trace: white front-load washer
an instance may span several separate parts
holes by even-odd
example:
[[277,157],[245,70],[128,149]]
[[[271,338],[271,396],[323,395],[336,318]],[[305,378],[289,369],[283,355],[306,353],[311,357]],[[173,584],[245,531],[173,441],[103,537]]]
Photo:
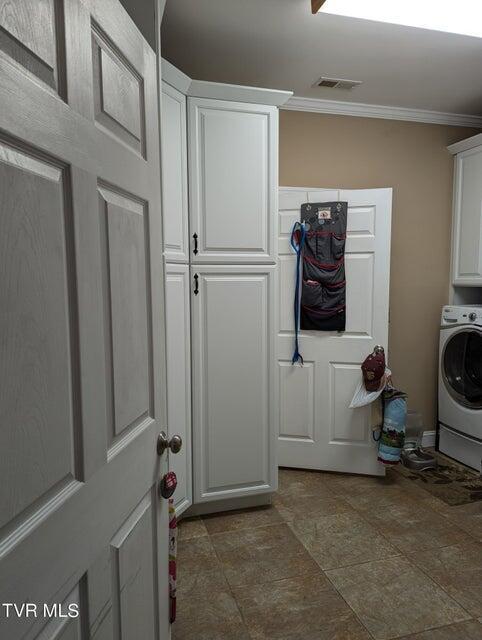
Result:
[[482,306],[445,306],[442,311],[439,357],[438,405],[439,419],[439,448],[441,452],[477,470],[482,473]]

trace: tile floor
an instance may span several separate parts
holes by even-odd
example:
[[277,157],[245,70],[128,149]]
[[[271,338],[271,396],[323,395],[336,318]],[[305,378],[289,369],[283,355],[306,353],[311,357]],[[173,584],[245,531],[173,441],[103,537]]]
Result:
[[450,507],[390,469],[385,479],[280,469],[280,486],[270,507],[226,513],[181,521],[179,531],[178,618],[173,627],[173,640],[387,640],[395,637],[410,640],[482,640],[482,501],[455,507]]

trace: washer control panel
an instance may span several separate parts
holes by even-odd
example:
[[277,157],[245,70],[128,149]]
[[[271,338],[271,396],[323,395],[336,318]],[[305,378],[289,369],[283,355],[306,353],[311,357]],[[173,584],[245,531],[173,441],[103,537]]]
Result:
[[462,324],[471,324],[482,325],[482,306],[444,306],[442,312],[442,325],[448,326]]

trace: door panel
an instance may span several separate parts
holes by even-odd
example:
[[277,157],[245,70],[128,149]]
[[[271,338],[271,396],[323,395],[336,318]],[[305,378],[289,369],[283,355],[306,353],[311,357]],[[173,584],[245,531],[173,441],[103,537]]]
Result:
[[[279,249],[280,277],[278,353],[280,380],[280,397],[284,399],[280,407],[279,459],[283,466],[379,475],[384,473],[383,467],[377,462],[376,445],[372,438],[370,407],[349,409],[352,396],[361,377],[360,365],[376,344],[388,345],[388,319],[390,248],[391,189],[343,191],[282,188],[280,192],[280,228]],[[289,235],[293,224],[298,218],[302,202],[326,202],[335,200],[349,201],[345,263],[347,279],[347,324],[345,333],[304,331],[300,335],[300,349],[305,361],[305,367],[291,366],[291,358],[294,346],[293,313],[295,258],[289,246]]]
[[453,281],[455,285],[480,286],[482,281],[482,188],[480,178],[482,167],[482,153],[479,147],[459,154],[456,159],[456,188],[454,202],[454,226],[453,233],[454,237],[453,264]]
[[312,442],[314,437],[314,421],[315,413],[314,409],[315,391],[314,362],[305,359],[303,368],[294,368],[290,361],[278,361],[280,385],[280,422],[279,437],[295,438]]
[[112,419],[113,436],[118,436],[141,421],[150,418],[152,380],[150,362],[152,337],[148,320],[149,308],[147,287],[149,283],[149,258],[146,237],[148,222],[144,204],[105,188],[100,188],[100,218],[103,240],[104,269],[106,278],[104,298],[110,301],[105,321],[112,352],[109,370],[113,372],[111,381],[113,414]]
[[63,95],[64,91],[63,76],[65,69],[63,65],[64,60],[59,56],[64,42],[64,29],[62,5],[54,0],[17,0],[13,2],[9,0],[0,0],[0,49],[6,53],[9,57],[56,92]]
[[242,267],[228,266],[192,268],[199,278],[199,294],[192,297],[193,335],[193,411],[194,493],[195,503],[227,497],[238,497],[276,490],[275,441],[275,401],[273,352],[275,288],[275,267],[256,267],[251,265]]
[[107,35],[95,24],[92,29],[92,51],[94,82],[94,96],[95,116],[97,124],[117,138],[133,148],[145,156],[145,127],[144,98],[142,80],[135,68],[130,64]]
[[16,215],[0,215],[1,274],[0,289],[4,317],[0,366],[2,385],[2,428],[0,432],[0,451],[1,465],[7,478],[12,478],[21,469],[17,482],[0,482],[1,505],[0,526],[5,525],[29,507],[43,503],[50,494],[79,478],[79,451],[75,441],[79,434],[78,409],[74,398],[78,390],[77,336],[70,329],[70,317],[75,313],[72,286],[72,211],[63,194],[70,189],[69,179],[62,166],[56,166],[36,158],[33,150],[23,153],[3,143],[0,147],[0,183],[9,187],[1,191],[0,199],[2,212],[16,211]]
[[111,542],[113,561],[113,573],[115,580],[113,598],[118,610],[118,617],[122,640],[133,640],[140,637],[150,640],[156,638],[155,591],[154,574],[152,570],[154,563],[153,528],[151,502],[151,498],[149,494],[137,507],[115,536]]
[[[73,0],[63,3],[55,0],[0,2],[0,203],[0,424],[0,602],[37,603],[40,613],[37,617],[0,616],[0,637],[12,640],[32,638],[73,640],[79,638],[166,638],[168,633],[167,554],[167,503],[157,498],[157,480],[167,469],[167,455],[160,460],[156,452],[157,435],[166,425],[165,370],[162,269],[158,251],[162,245],[158,137],[158,90],[155,57],[117,0]],[[43,605],[80,604],[79,618],[53,620],[42,613]],[[149,126],[149,142],[143,131]]]
[[187,155],[187,144],[186,97],[168,84],[163,83],[161,107],[162,119],[162,130],[161,147],[163,159],[162,168],[163,212],[164,232],[164,255],[167,262],[189,262],[188,215]]
[[178,483],[174,495],[176,514],[179,515],[192,504],[191,419],[191,334],[190,311],[190,285],[189,266],[180,264],[166,264],[166,321],[168,417],[169,436],[180,435],[183,442],[181,452],[169,455],[169,468],[177,474]]
[[158,499],[156,491],[151,491],[143,497],[132,513],[121,525],[107,545],[89,568],[85,582],[89,616],[89,626],[92,640],[119,638],[126,640],[142,637],[150,640],[158,637],[156,629],[159,623],[156,608],[156,603],[159,596],[153,570],[158,552],[159,512],[157,508]]
[[188,98],[189,117],[190,209],[190,233],[198,235],[198,253],[192,255],[192,262],[255,263],[275,262],[274,250],[276,234],[277,180],[278,151],[277,143],[278,112],[276,107],[194,98]]

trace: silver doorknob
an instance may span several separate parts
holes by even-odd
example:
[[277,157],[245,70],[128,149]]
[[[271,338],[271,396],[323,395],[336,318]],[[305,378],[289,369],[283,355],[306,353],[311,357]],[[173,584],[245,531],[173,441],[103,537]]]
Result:
[[166,433],[163,431],[158,435],[157,446],[157,453],[160,457],[164,453],[167,448],[169,448],[173,454],[177,454],[181,450],[182,446],[182,438],[178,435],[174,435],[169,439]]

